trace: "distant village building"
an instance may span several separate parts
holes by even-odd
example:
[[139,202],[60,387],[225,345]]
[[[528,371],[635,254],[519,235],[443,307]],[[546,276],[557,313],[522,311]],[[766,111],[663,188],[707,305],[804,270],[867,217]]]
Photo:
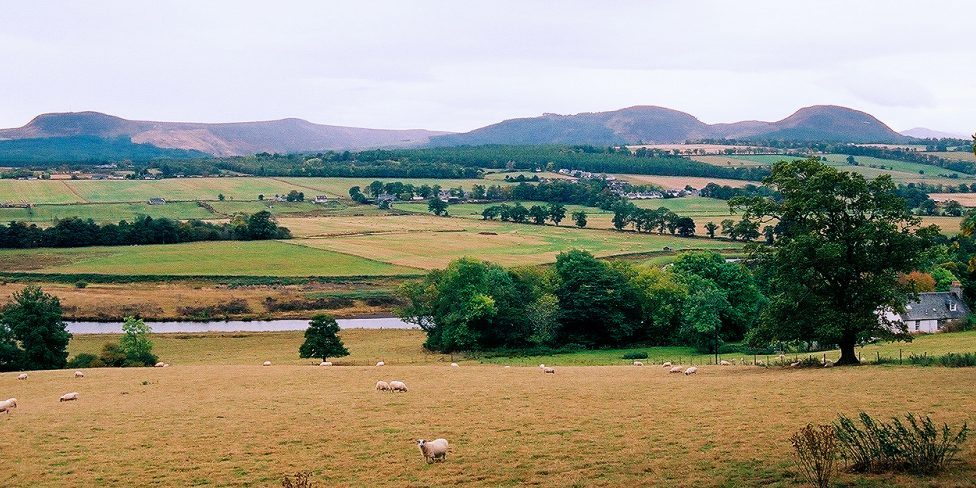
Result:
[[908,303],[904,313],[896,313],[889,311],[884,312],[886,319],[894,323],[904,323],[909,333],[933,333],[943,331],[948,324],[964,320],[968,317],[970,310],[963,299],[961,284],[954,281],[949,292],[939,292],[919,293],[918,300]]
[[153,197],[148,200],[148,204],[151,205],[162,205],[166,204],[166,200],[164,198],[158,197]]
[[325,195],[316,195],[314,198],[313,202],[317,204],[324,204],[329,202],[328,197]]

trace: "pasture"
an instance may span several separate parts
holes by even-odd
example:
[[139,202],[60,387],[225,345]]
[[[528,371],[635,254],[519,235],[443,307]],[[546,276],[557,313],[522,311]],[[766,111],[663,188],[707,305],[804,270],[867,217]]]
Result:
[[[880,175],[889,174],[896,183],[926,182],[934,184],[957,185],[964,182],[969,183],[975,176],[950,170],[936,166],[903,161],[862,156],[856,156],[855,159],[860,165],[852,166],[847,163],[847,155],[839,154],[828,154],[821,156],[827,158],[826,164],[833,166],[843,171],[850,171],[862,174],[867,178],[875,178]],[[712,158],[706,162],[713,164],[726,165],[730,162],[741,161],[743,166],[757,165],[770,166],[774,163],[783,160],[801,159],[805,156],[795,155],[730,155],[718,160]],[[949,178],[938,175],[958,174],[958,178]],[[884,167],[889,169],[872,168],[871,165]]]
[[279,241],[218,241],[163,245],[70,248],[64,249],[0,250],[0,267],[3,271],[69,274],[200,276],[377,276],[415,274],[419,271],[351,255]]
[[[242,334],[200,339],[189,337],[157,338],[158,351],[171,368],[90,369],[80,380],[67,371],[33,372],[26,382],[9,373],[0,376],[0,396],[18,398],[18,408],[1,419],[8,447],[0,481],[9,486],[145,486],[277,486],[284,475],[309,470],[318,486],[703,486],[803,486],[790,455],[789,436],[808,422],[825,423],[864,411],[881,418],[915,411],[955,425],[976,421],[976,398],[972,394],[972,372],[966,369],[895,367],[869,367],[802,370],[704,366],[696,376],[670,375],[661,367],[605,366],[559,366],[555,375],[544,375],[535,366],[506,368],[463,361],[460,368],[449,368],[447,356],[423,354],[417,331],[342,331],[352,356],[335,361],[347,365],[323,368],[295,357],[300,334]],[[976,446],[970,440],[953,469],[933,479],[901,475],[839,475],[839,483],[864,487],[917,486],[972,486],[976,481]],[[445,463],[424,465],[413,439],[446,437],[452,444]],[[403,395],[374,391],[373,384],[379,380],[402,379],[411,390]],[[73,353],[94,348],[107,337],[73,339]],[[80,400],[59,404],[58,397],[67,391],[79,391]],[[382,368],[366,366],[379,357],[389,364]],[[267,358],[274,366],[259,366]]]

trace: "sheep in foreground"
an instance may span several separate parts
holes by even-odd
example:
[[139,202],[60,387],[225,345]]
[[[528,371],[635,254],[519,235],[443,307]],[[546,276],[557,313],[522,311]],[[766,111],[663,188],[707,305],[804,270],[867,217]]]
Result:
[[272,362],[270,361],[265,361],[263,364],[263,366],[271,366],[272,364]]
[[11,408],[17,408],[16,398],[11,398],[0,402],[0,413],[5,413],[9,414]]
[[634,361],[633,364],[635,366],[644,366],[643,362],[638,361]]
[[71,401],[77,400],[79,396],[80,395],[76,392],[70,392],[72,393],[67,393],[61,396],[59,400],[59,402]]
[[458,368],[460,364],[452,362],[450,366],[453,368]]
[[332,362],[326,361],[322,361],[319,366],[326,367],[332,366],[333,365]]
[[681,373],[683,372],[683,368],[680,366],[674,366],[670,368],[669,373]]
[[555,369],[551,367],[545,367],[544,369],[543,367],[543,372],[546,374],[555,374]]
[[672,366],[672,362],[668,361],[670,362],[667,362],[663,363],[662,367],[667,368],[673,367]]
[[406,392],[408,391],[407,387],[404,382],[400,381],[392,381],[388,384],[393,392]]
[[687,375],[696,374],[698,370],[697,367],[690,367],[684,371],[684,374]]
[[385,362],[384,361],[380,361],[376,363],[377,368],[378,367],[385,366]]
[[800,361],[797,361],[790,364],[791,369],[792,368],[796,368],[799,367],[801,363]]
[[377,381],[375,388],[378,391],[389,391],[392,389],[391,388],[390,384],[384,381]]
[[721,360],[720,363],[721,366],[730,366],[733,364],[726,360]]
[[545,369],[546,366],[544,364],[540,364],[539,367],[541,369]]
[[831,361],[826,361],[823,365],[824,368],[828,368],[833,367],[834,363]]
[[431,441],[427,441],[423,439],[418,439],[417,442],[419,448],[426,462],[430,464],[434,462],[447,460],[446,459],[449,447],[448,441],[442,438]]
[[81,371],[75,371],[74,376],[77,378],[84,378],[85,376],[83,372]]
[[165,363],[161,362],[158,362],[153,366],[158,368],[165,367]]
[[24,380],[28,379],[28,374],[24,373],[20,374],[17,377],[18,380]]

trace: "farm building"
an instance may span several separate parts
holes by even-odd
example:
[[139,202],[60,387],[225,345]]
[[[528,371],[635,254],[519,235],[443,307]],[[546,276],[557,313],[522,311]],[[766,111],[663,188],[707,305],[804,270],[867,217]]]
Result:
[[316,195],[314,198],[314,203],[319,204],[324,204],[329,202],[328,197],[325,195]]
[[148,200],[148,204],[151,205],[162,205],[166,204],[166,200],[164,198],[158,197],[153,197]]
[[909,333],[931,333],[943,331],[945,326],[953,322],[965,320],[971,312],[963,299],[962,290],[960,283],[954,282],[950,291],[946,292],[938,292],[920,293],[917,300],[907,304],[904,313],[885,312],[886,318],[891,321],[904,323],[907,327]]

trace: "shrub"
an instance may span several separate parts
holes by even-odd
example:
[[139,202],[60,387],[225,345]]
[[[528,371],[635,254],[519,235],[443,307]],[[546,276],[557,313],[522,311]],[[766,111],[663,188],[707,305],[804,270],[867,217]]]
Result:
[[911,354],[908,359],[910,364],[921,366],[931,366],[935,365],[947,367],[976,367],[976,353],[950,353],[940,356],[917,355]]
[[314,484],[311,480],[311,472],[300,472],[295,474],[293,478],[286,475],[282,481],[282,488],[313,488]]
[[837,437],[833,426],[825,425],[815,426],[809,424],[793,435],[791,440],[794,450],[794,456],[798,465],[809,482],[819,488],[829,487],[830,479],[834,472],[834,461],[836,457],[836,443]]
[[645,352],[628,352],[621,357],[626,360],[644,359],[648,359],[648,354]]
[[917,474],[933,474],[942,470],[953,459],[968,436],[968,425],[964,423],[955,435],[946,423],[939,430],[929,417],[917,417],[913,414],[905,415],[906,423],[894,417],[890,423],[878,422],[862,411],[858,417],[863,428],[848,418],[841,415],[835,426],[836,434],[841,446],[841,454],[850,470],[858,472],[877,472],[890,470],[905,471]]
[[85,288],[89,285],[88,284],[87,282],[83,280],[79,280],[74,283],[74,287],[81,289]]
[[126,360],[126,356],[117,343],[106,343],[103,347],[102,351],[99,356],[100,361],[106,366],[113,367],[122,367]]
[[101,362],[98,357],[93,354],[87,353],[80,353],[67,362],[66,368],[89,368],[96,367],[91,364],[96,361]]

